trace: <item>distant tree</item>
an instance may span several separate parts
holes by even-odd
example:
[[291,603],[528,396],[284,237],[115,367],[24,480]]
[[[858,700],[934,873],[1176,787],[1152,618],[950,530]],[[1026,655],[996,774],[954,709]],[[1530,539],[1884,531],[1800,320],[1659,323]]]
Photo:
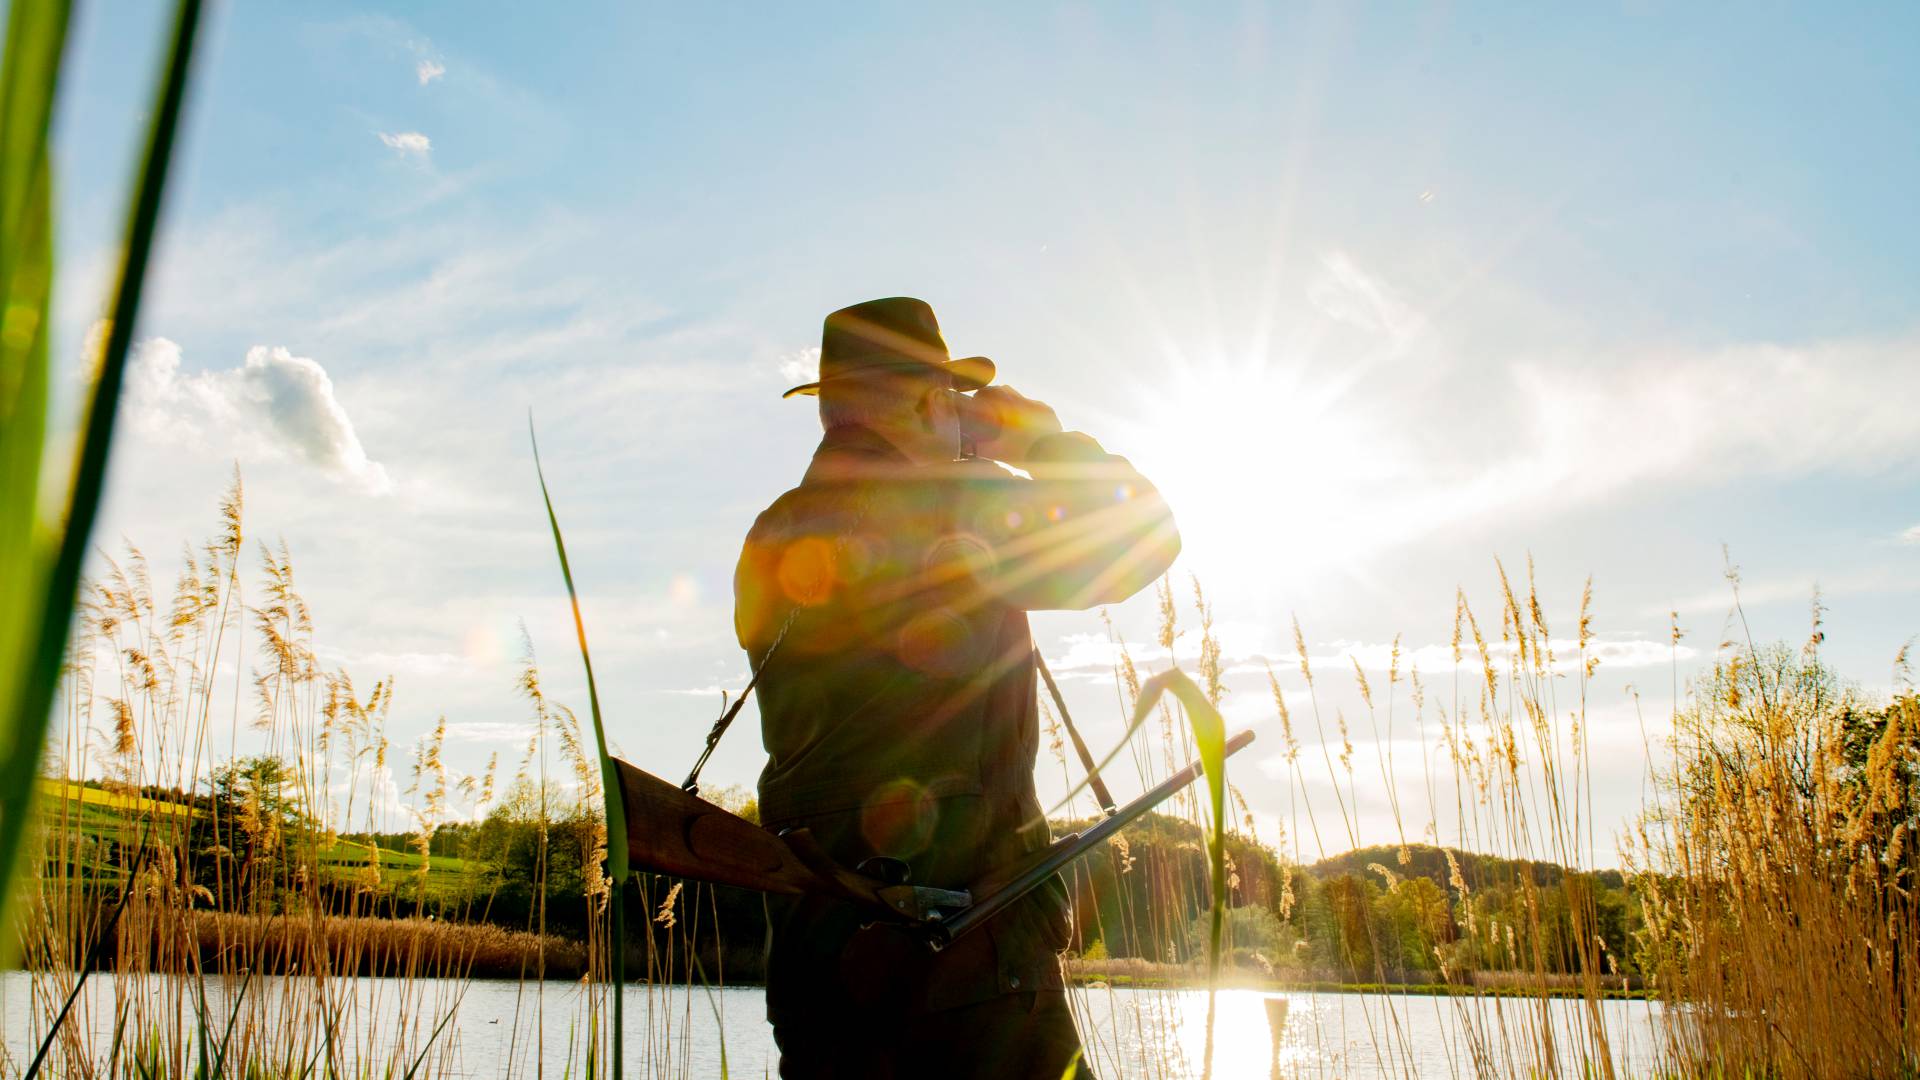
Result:
[[1355,981],[1373,981],[1379,974],[1373,937],[1374,927],[1373,913],[1376,890],[1371,883],[1353,873],[1337,875],[1324,883],[1325,902],[1332,924],[1334,958],[1349,978]]
[[1398,879],[1377,901],[1375,922],[1383,970],[1392,975],[1432,971],[1436,966],[1435,947],[1453,940],[1453,924],[1444,891],[1430,879],[1416,876]]
[[[1864,711],[1858,690],[1845,682],[1812,651],[1777,642],[1746,652],[1737,652],[1690,683],[1690,704],[1675,716],[1675,737],[1684,748],[1686,765],[1678,780],[1681,798],[1713,800],[1720,796],[1716,772],[1745,775],[1757,767],[1781,771],[1803,804],[1810,806],[1823,771],[1817,734],[1838,718],[1844,723]],[[1862,733],[1871,727],[1871,720],[1861,716]]]
[[522,928],[537,925],[544,901],[545,924],[550,931],[584,934],[587,912],[587,862],[594,845],[598,819],[591,811],[550,782],[544,790],[531,780],[517,780],[465,838],[461,856],[474,863],[489,921]]
[[[1228,909],[1223,927],[1223,949],[1259,952],[1272,962],[1282,950],[1286,933],[1285,927],[1274,913],[1263,907],[1248,905]],[[1211,915],[1203,912],[1189,923],[1187,935],[1188,955],[1205,956],[1210,932]]]
[[251,907],[274,904],[276,871],[283,865],[289,844],[314,839],[313,823],[297,805],[293,771],[285,761],[274,755],[256,755],[220,765],[211,771],[211,813],[195,818],[194,837],[201,858],[196,863],[196,877],[202,885],[220,884],[225,894],[220,901]]
[[728,811],[756,824],[761,823],[756,792],[742,785],[727,785],[727,786],[704,792],[702,797]]

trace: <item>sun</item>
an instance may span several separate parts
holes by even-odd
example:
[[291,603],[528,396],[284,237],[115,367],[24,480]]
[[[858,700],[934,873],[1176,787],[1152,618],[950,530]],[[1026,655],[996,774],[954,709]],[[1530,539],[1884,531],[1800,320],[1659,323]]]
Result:
[[1342,403],[1342,386],[1267,361],[1218,361],[1183,366],[1135,390],[1137,414],[1122,422],[1125,437],[1116,444],[1161,490],[1181,527],[1184,565],[1217,588],[1257,585],[1268,589],[1306,584],[1330,573],[1357,571],[1359,554],[1377,545],[1386,515],[1370,495],[1386,470],[1380,446]]

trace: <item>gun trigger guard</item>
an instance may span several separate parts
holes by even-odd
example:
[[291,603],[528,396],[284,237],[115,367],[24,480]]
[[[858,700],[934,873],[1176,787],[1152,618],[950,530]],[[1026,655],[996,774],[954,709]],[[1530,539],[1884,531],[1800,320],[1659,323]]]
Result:
[[966,890],[951,890],[901,884],[881,887],[874,893],[898,918],[917,923],[939,923],[949,914],[963,910],[973,904],[971,893]]
[[856,872],[890,886],[906,885],[910,879],[910,867],[905,861],[887,856],[872,856],[860,862],[855,868]]

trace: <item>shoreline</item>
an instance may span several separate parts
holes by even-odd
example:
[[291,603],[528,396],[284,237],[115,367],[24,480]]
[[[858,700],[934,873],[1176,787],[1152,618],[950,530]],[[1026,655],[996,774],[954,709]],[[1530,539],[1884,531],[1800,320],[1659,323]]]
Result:
[[[185,926],[203,977],[243,977],[250,968],[257,974],[308,975],[311,958],[323,956],[330,975],[341,977],[442,978],[497,982],[579,982],[590,968],[586,942],[564,936],[506,929],[495,924],[361,916],[246,915],[198,910]],[[1310,969],[1291,978],[1237,967],[1220,971],[1217,988],[1276,994],[1366,994],[1476,998],[1584,999],[1588,993],[1586,981],[1578,975],[1477,971],[1458,981],[1351,981]],[[1204,968],[1132,958],[1085,959],[1065,956],[1061,967],[1066,982],[1076,988],[1205,991],[1209,986]],[[1659,1000],[1639,979],[1612,976],[1596,988],[1601,1000]],[[753,977],[716,982],[720,987],[761,987],[755,964],[735,966]],[[110,970],[122,959],[119,948],[103,949],[97,970]],[[155,952],[148,952],[148,972],[170,964]],[[630,949],[629,955],[643,971],[647,964]],[[652,985],[701,985],[675,980]],[[145,942],[131,947],[144,953],[153,947]],[[534,970],[544,967],[544,981]]]
[[[1216,989],[1274,994],[1321,994],[1432,997],[1582,1000],[1579,989],[1559,987],[1538,988],[1515,984],[1488,986],[1436,983],[1367,983],[1230,979],[1222,981]],[[335,972],[334,978],[422,979],[485,983],[521,983],[578,984],[581,976],[551,969],[543,981],[530,974],[511,974],[494,969],[462,973],[426,972],[415,975]],[[1067,975],[1070,989],[1206,992],[1206,981],[1168,978],[1135,979],[1124,976],[1108,979],[1090,975]],[[762,981],[726,981],[707,985],[694,980],[653,983],[637,979],[628,981],[627,987],[660,986],[675,988],[757,990],[765,987]],[[1659,998],[1646,989],[1603,988],[1601,1000],[1658,1002]],[[240,980],[249,977],[245,971],[202,970],[198,977]],[[267,977],[307,977],[309,972],[264,971],[255,973]],[[139,973],[147,978],[179,978],[191,973],[150,971]],[[46,974],[13,964],[3,969],[5,973],[33,976]],[[110,967],[99,967],[94,974],[114,975]]]
[[[1221,990],[1246,990],[1277,994],[1362,994],[1475,998],[1539,998],[1581,1000],[1585,993],[1578,988],[1529,986],[1519,982],[1488,986],[1440,983],[1352,983],[1346,982],[1224,979],[1216,987]],[[1095,975],[1070,975],[1067,982],[1080,989],[1110,989],[1205,991],[1209,988],[1204,980],[1120,976],[1105,978]],[[1658,1001],[1657,996],[1642,988],[1605,987],[1599,992],[1601,1000]]]

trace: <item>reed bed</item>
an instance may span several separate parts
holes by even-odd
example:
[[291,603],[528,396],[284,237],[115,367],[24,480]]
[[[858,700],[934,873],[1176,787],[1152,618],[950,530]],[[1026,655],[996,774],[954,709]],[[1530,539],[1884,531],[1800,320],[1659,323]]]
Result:
[[[1291,662],[1310,704],[1298,717],[1270,667],[1275,724],[1286,764],[1282,832],[1260,848],[1276,855],[1277,883],[1244,863],[1230,880],[1234,910],[1267,909],[1273,921],[1229,919],[1226,947],[1249,959],[1231,981],[1274,990],[1332,985],[1389,992],[1362,1013],[1376,1072],[1417,1076],[1414,1010],[1431,1011],[1459,1036],[1444,1048],[1451,1075],[1620,1076],[1631,1059],[1640,1071],[1674,1076],[1899,1077],[1916,1072],[1914,829],[1920,822],[1920,713],[1902,649],[1894,670],[1907,689],[1882,702],[1846,685],[1820,663],[1820,605],[1804,647],[1764,646],[1728,635],[1714,666],[1676,697],[1671,738],[1649,741],[1648,796],[1641,818],[1615,837],[1593,819],[1588,699],[1596,668],[1589,582],[1568,638],[1554,637],[1529,564],[1523,590],[1501,568],[1497,640],[1462,593],[1456,597],[1450,668],[1438,677],[1403,667],[1397,641],[1384,680],[1355,664],[1347,673],[1363,714],[1323,713],[1321,681],[1297,622]],[[1190,858],[1139,859],[1124,840],[1076,870],[1082,956],[1068,963],[1082,984],[1193,983],[1193,934],[1180,922],[1203,906],[1207,885]],[[1308,872],[1360,839],[1357,808],[1367,787],[1387,793],[1400,837],[1361,875]],[[1135,735],[1130,754],[1144,784],[1192,759],[1173,715],[1163,712],[1158,730]],[[1103,1072],[1143,1076],[1192,1075],[1192,1062],[1157,1061],[1090,1033],[1090,1057]],[[1183,1016],[1165,998],[1133,1000],[1126,1023],[1144,1042],[1175,1046]],[[1209,602],[1194,584],[1191,652],[1213,702],[1222,691]],[[1632,1035],[1607,1017],[1607,998],[1629,994],[1651,998],[1654,1045],[1622,1045]],[[1162,583],[1157,646],[1167,656],[1184,633],[1172,584]],[[1122,711],[1132,706],[1142,681],[1126,642],[1114,637]],[[1286,1075],[1341,1075],[1348,1065],[1332,1050],[1291,1060]],[[1413,727],[1421,757],[1395,761],[1393,737]],[[1256,822],[1236,790],[1234,830],[1251,837]],[[1401,801],[1401,778],[1418,769],[1420,803]],[[1201,824],[1206,816],[1190,797],[1175,804],[1175,814]],[[1729,570],[1731,618],[1743,629],[1736,572]],[[1380,748],[1369,762],[1353,749],[1356,729]],[[1445,991],[1418,1001],[1396,996],[1396,988]],[[1131,941],[1131,957],[1107,956],[1110,941]],[[1051,748],[1063,771],[1067,762],[1057,731]],[[1330,1031],[1295,1032],[1318,1046]],[[1596,868],[1623,862],[1625,875]]]
[[[544,936],[485,923],[408,918],[334,916],[320,920],[319,932],[328,935],[327,952],[338,959],[336,974],[369,977],[395,977],[417,968],[435,972],[463,968],[469,977],[518,979],[542,966],[548,978],[577,980],[590,972],[589,952],[585,941],[549,934]],[[240,956],[260,959],[260,966],[249,970],[277,974],[303,974],[299,962],[310,929],[292,920],[263,921],[246,915],[225,912],[195,911],[192,926],[200,946],[202,970],[218,967],[217,951],[233,950]],[[345,966],[357,961],[357,969]]]
[[[158,592],[147,557],[131,548],[87,586],[63,680],[55,746],[48,748],[37,851],[26,872],[17,946],[30,980],[30,1044],[50,1032],[44,1076],[439,1075],[459,1068],[459,1049],[445,1034],[465,982],[483,976],[518,980],[521,1004],[501,1074],[540,1074],[556,1061],[580,1076],[607,1071],[608,938],[605,822],[599,818],[599,773],[571,709],[546,697],[530,647],[515,688],[530,707],[530,734],[517,763],[463,776],[444,764],[447,723],[403,750],[387,734],[397,692],[390,677],[367,684],[318,663],[313,616],[297,587],[288,550],[247,544],[239,477],[221,502],[217,535],[187,552],[171,593]],[[637,982],[648,996],[639,1035],[666,1043],[688,1010],[669,1007],[670,986],[684,999],[704,892],[675,890],[658,900],[659,920],[638,942]],[[497,841],[484,859],[437,856],[436,838],[458,809],[487,818],[475,831]],[[504,926],[492,908],[504,880],[525,886],[524,926]],[[550,886],[572,890],[564,934],[548,927]],[[550,1006],[565,1010],[570,1039],[563,1048],[546,1045]],[[379,846],[405,814],[404,850]],[[82,990],[96,972],[110,975],[110,992]],[[0,1062],[0,1075],[23,1072],[31,1056]],[[575,985],[549,1005],[548,983],[559,979]]]
[[[1284,766],[1275,778],[1233,767],[1219,805],[1193,788],[1070,871],[1077,926],[1068,965],[1092,1067],[1103,1076],[1203,1075],[1211,1055],[1186,1043],[1196,1021],[1178,994],[1115,994],[1126,987],[1218,985],[1285,993],[1295,1004],[1280,1075],[1433,1075],[1432,1054],[1413,1031],[1440,1026],[1449,1075],[1623,1075],[1828,1077],[1907,1074],[1914,1070],[1915,914],[1911,892],[1920,710],[1911,689],[1885,702],[1844,684],[1819,662],[1820,628],[1799,648],[1729,640],[1672,714],[1673,737],[1651,745],[1646,813],[1620,838],[1593,820],[1587,700],[1596,665],[1588,588],[1566,638],[1553,636],[1530,568],[1520,588],[1502,571],[1497,628],[1459,595],[1448,671],[1404,670],[1397,644],[1386,672],[1317,670],[1303,628],[1268,671],[1273,710],[1262,737]],[[148,560],[131,550],[89,586],[65,675],[40,837],[19,927],[38,1037],[91,969],[111,973],[111,993],[82,993],[48,1049],[47,1075],[441,1075],[475,1067],[445,1027],[473,978],[512,977],[519,989],[506,1051],[482,1068],[497,1076],[611,1072],[611,897],[597,753],[572,709],[548,697],[530,645],[514,687],[529,711],[529,742],[478,776],[445,765],[446,724],[407,748],[388,739],[396,688],[321,667],[288,551],[247,545],[237,478],[212,539],[190,551],[170,593],[156,591]],[[641,874],[629,888],[627,1059],[651,1077],[695,1075],[690,1045],[719,1018],[706,990],[748,973],[762,927],[738,896]],[[1113,634],[1115,705],[1133,726],[1112,767],[1151,785],[1202,755],[1185,711],[1221,706],[1227,679],[1206,593],[1161,584],[1155,656],[1194,656],[1192,678],[1133,662],[1133,647]],[[1391,797],[1398,840],[1358,852],[1362,796]],[[1649,997],[1655,1044],[1630,1046],[1609,1001],[1624,994]],[[1257,782],[1289,812],[1264,828],[1245,797]],[[1349,682],[1359,709],[1321,708],[1331,678]],[[1064,734],[1047,711],[1050,756],[1067,777]],[[405,804],[405,838],[384,841]],[[1193,696],[1154,696],[1181,682]],[[1078,795],[1061,812],[1093,811]]]
[[[1722,646],[1724,659],[1699,681],[1691,708],[1680,714],[1673,753],[1662,772],[1661,796],[1635,835],[1647,911],[1645,962],[1651,982],[1674,1008],[1664,1036],[1673,1062],[1710,1062],[1722,1073],[1820,1077],[1911,1075],[1920,1069],[1920,1029],[1913,1012],[1920,999],[1920,925],[1913,888],[1920,702],[1911,689],[1880,705],[1843,683],[1820,662],[1822,612],[1815,596],[1812,632],[1803,647]],[[1907,676],[1904,648],[1895,664],[1897,676]]]

